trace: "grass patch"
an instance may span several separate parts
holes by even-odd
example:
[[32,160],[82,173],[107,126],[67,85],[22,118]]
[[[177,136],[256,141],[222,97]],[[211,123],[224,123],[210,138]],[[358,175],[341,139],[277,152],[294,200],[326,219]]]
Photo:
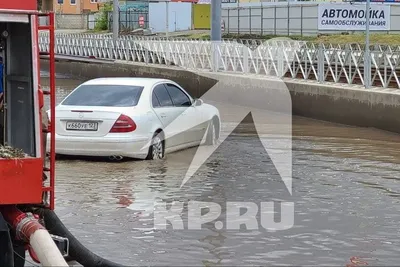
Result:
[[98,30],[94,29],[92,30],[88,30],[83,33],[88,33],[103,34],[111,32],[108,30]]
[[[330,35],[310,36],[305,36],[293,35],[288,38],[293,40],[314,42],[319,43],[343,44],[354,43],[365,44],[365,34],[334,34]],[[379,34],[375,33],[370,35],[370,44],[393,45],[400,45],[400,34]],[[288,37],[286,36],[265,35],[245,34],[223,34],[222,38],[227,39],[255,39],[268,40],[273,38],[284,37]],[[183,35],[178,37],[186,38],[206,40],[210,40],[210,35],[203,33],[201,34]]]
[[[328,43],[340,44],[353,43],[365,44],[365,34],[351,34],[347,35],[331,35],[321,36],[317,38],[317,41]],[[400,45],[400,34],[371,34],[370,37],[370,43],[372,44],[391,45]]]

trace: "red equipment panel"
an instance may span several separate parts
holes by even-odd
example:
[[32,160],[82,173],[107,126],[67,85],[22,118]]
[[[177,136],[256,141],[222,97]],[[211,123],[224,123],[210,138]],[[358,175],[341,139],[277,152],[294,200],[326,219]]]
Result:
[[41,195],[42,188],[43,160],[40,158],[24,158],[22,159],[0,159],[0,185],[1,183],[0,192],[0,205],[7,204],[17,204],[38,203],[42,203],[42,193]]
[[[49,125],[49,129],[42,129],[41,123],[36,127],[40,127],[42,131],[50,134],[50,152],[49,154],[50,166],[46,167],[44,162],[46,155],[39,158],[5,159],[0,159],[0,205],[11,204],[46,204],[50,209],[54,209],[55,195],[55,151],[55,129]],[[31,27],[33,31],[32,49],[38,50],[32,56],[34,76],[37,76],[37,84],[33,83],[34,89],[38,89],[39,98],[43,95],[50,96],[50,104],[51,116],[50,121],[55,121],[55,106],[56,102],[55,89],[55,55],[54,46],[55,42],[54,25],[54,12],[38,14],[33,6],[33,1],[29,0],[16,0],[12,3],[5,4],[5,0],[0,0],[0,12],[12,13],[33,14]],[[41,93],[39,90],[40,86],[40,64],[39,55],[48,55],[50,63],[50,88]],[[41,53],[38,43],[38,30],[45,30],[49,31],[49,52],[45,52]],[[49,25],[38,25],[39,17],[48,17]],[[50,185],[46,186],[43,179],[45,174],[50,180]],[[44,198],[47,194],[50,196],[49,203]],[[45,143],[47,140],[42,136],[41,144]],[[43,103],[39,100],[38,112]],[[20,11],[15,9],[20,7]],[[46,203],[42,203],[44,199]]]
[[0,0],[0,9],[5,9],[24,10],[28,10],[32,11],[32,10],[36,11],[37,9],[37,0]]

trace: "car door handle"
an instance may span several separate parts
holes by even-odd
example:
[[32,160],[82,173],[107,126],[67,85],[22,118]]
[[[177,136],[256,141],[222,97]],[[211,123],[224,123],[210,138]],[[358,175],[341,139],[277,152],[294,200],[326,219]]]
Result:
[[161,116],[160,117],[164,118],[168,116],[164,113],[163,113],[159,115]]

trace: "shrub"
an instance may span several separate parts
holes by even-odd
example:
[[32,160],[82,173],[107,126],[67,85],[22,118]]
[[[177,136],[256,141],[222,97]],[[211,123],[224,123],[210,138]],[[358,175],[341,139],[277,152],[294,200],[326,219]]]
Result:
[[108,12],[112,11],[113,4],[111,3],[113,2],[107,2],[109,3],[104,3],[104,4],[100,9],[99,16],[96,20],[95,26],[95,30],[100,31],[108,30],[108,24],[109,26],[108,19]]

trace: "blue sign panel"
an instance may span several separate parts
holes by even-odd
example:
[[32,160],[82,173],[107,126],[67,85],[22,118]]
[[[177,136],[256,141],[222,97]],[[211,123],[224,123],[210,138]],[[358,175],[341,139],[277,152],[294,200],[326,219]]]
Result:
[[120,5],[120,11],[139,11],[148,10],[149,6],[148,2],[131,2],[129,3],[124,5]]

